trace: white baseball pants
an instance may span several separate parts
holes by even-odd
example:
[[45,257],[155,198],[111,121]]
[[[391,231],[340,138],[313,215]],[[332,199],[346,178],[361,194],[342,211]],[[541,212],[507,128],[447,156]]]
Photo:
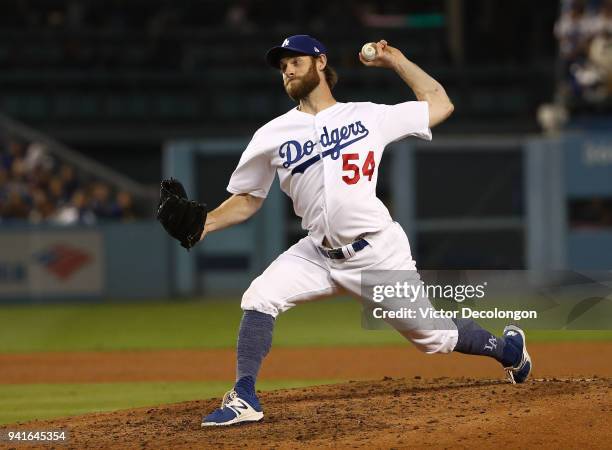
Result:
[[[258,277],[253,281],[243,296],[241,306],[242,310],[253,310],[268,314],[274,317],[298,304],[347,291],[356,296],[363,302],[371,304],[371,300],[361,296],[362,270],[399,271],[413,271],[416,275],[416,267],[406,235],[398,223],[393,222],[382,231],[365,236],[369,245],[348,259],[334,260],[321,255],[311,238],[306,236],[282,254]],[[423,329],[402,326],[402,321],[410,321],[410,318],[388,322],[420,350],[427,353],[450,353],[457,343],[458,334],[455,324],[449,319],[440,319],[436,326]],[[431,306],[429,299],[423,298],[424,306]]]

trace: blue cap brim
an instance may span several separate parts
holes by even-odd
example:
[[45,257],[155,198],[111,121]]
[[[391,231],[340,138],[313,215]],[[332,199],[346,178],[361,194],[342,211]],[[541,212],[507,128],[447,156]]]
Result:
[[269,65],[277,69],[280,67],[280,60],[285,53],[294,53],[300,55],[309,55],[303,51],[303,50],[287,46],[285,47],[277,46],[270,49],[266,54],[266,60]]

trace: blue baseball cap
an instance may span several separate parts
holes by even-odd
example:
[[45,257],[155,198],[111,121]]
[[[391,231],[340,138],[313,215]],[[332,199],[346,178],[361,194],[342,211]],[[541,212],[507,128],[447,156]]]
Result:
[[266,60],[273,68],[279,68],[279,63],[283,53],[287,51],[305,55],[318,56],[322,54],[327,54],[327,49],[320,41],[308,35],[296,35],[286,38],[280,46],[276,46],[270,49],[266,54]]

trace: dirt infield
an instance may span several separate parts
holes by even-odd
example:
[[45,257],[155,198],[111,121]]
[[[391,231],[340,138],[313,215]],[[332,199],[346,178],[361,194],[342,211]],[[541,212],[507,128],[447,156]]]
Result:
[[608,448],[612,437],[608,420],[612,411],[612,378],[552,379],[535,379],[523,385],[513,386],[499,380],[453,379],[446,378],[433,380],[386,378],[378,381],[361,382],[261,393],[266,415],[262,423],[220,429],[200,428],[199,421],[201,413],[216,406],[217,400],[187,402],[154,408],[87,415],[73,418],[34,422],[14,428],[43,429],[67,429],[70,434],[70,443],[56,447],[73,449],[94,448],[357,448],[508,448]]
[[[267,379],[337,379],[368,380],[308,388],[260,393],[266,416],[263,423],[224,429],[199,429],[201,415],[216,407],[219,400],[207,400],[11,425],[9,429],[64,429],[70,432],[70,443],[55,448],[263,448],[411,448],[424,446],[438,448],[510,447],[517,448],[608,448],[612,438],[608,421],[612,411],[612,342],[557,343],[532,343],[529,348],[534,361],[533,381],[521,386],[513,386],[505,382],[499,365],[491,359],[459,355],[424,355],[410,346],[399,347],[274,349],[265,362],[261,377]],[[232,378],[234,367],[234,350],[175,350],[155,351],[0,354],[0,383],[227,380]]]
[[[0,383],[120,382],[125,381],[204,381],[227,380],[234,378],[235,350],[167,350],[161,351],[90,352],[10,354],[0,354]],[[395,347],[274,348],[264,363],[260,378],[269,380],[306,379],[376,379],[384,376],[401,377],[420,375],[425,378],[446,377],[497,378],[503,376],[499,364],[491,359],[456,354],[444,355],[426,355],[407,345]],[[568,377],[597,375],[612,378],[612,342],[591,342],[569,343],[531,343],[528,348],[534,360],[534,377],[564,376]]]

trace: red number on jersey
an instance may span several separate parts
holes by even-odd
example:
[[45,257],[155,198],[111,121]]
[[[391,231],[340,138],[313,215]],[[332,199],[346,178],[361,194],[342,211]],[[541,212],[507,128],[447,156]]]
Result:
[[[344,182],[350,185],[355,184],[360,180],[360,170],[358,165],[349,162],[349,161],[358,160],[360,156],[356,153],[347,153],[342,155],[343,163],[343,171],[349,171],[354,172],[352,176],[343,175],[342,178]],[[375,165],[374,154],[372,150],[368,154],[361,170],[364,176],[368,177],[368,181],[370,182],[374,173]]]
[[370,151],[368,154],[363,166],[362,171],[362,172],[364,176],[368,176],[368,181],[371,181],[372,177],[374,173],[375,164],[374,155],[373,151]]
[[352,171],[354,176],[350,177],[345,175],[342,176],[343,181],[348,184],[354,184],[358,182],[360,178],[359,170],[359,166],[355,164],[349,163],[349,161],[358,160],[359,156],[357,153],[347,153],[342,155],[343,163],[343,171]]

